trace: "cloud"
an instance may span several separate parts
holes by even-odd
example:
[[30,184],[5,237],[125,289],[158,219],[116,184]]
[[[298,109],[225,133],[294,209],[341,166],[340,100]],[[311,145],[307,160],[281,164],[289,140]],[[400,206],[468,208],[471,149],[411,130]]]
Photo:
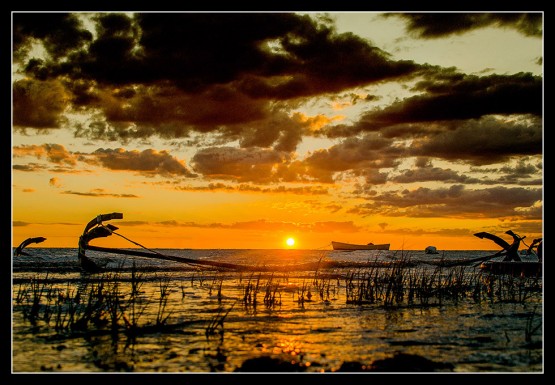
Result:
[[121,148],[115,149],[107,149],[99,148],[92,154],[97,162],[107,169],[114,170],[123,170],[134,171],[146,176],[162,175],[169,176],[181,176],[190,178],[197,176],[186,167],[185,163],[172,156],[166,151],[158,151],[150,149],[139,151],[138,150],[128,151]]
[[291,187],[281,186],[265,188],[246,184],[233,185],[221,183],[210,183],[205,186],[179,186],[173,187],[177,190],[182,191],[226,192],[248,192],[259,193],[282,194],[314,195],[323,195],[328,194],[328,189],[320,186],[309,186]]
[[441,188],[433,189],[421,187],[410,190],[395,191],[385,192],[368,197],[371,203],[359,205],[348,211],[362,216],[375,215],[381,215],[415,217],[480,218],[488,217],[493,218],[523,218],[538,219],[538,210],[529,211],[531,207],[536,207],[542,199],[542,188],[528,188],[516,187],[512,188],[500,187],[494,187],[478,190],[465,189],[463,185],[454,185],[448,188]]
[[138,198],[140,197],[134,194],[122,194],[108,193],[104,192],[104,189],[94,189],[88,192],[80,192],[68,190],[67,191],[63,191],[62,194],[63,194],[92,197],[102,197],[123,198]]
[[518,159],[518,160],[515,166],[508,164],[500,168],[500,171],[511,174],[521,177],[528,177],[542,171],[543,165],[541,159],[537,160],[531,157]]
[[[14,17],[14,50],[23,63],[22,70],[29,78],[14,82],[14,123],[27,127],[59,127],[65,107],[101,112],[86,124],[73,122],[77,136],[121,141],[158,135],[165,138],[187,138],[192,132],[234,134],[244,147],[276,145],[279,150],[292,151],[300,140],[298,122],[283,113],[305,97],[323,96],[342,91],[355,95],[353,102],[361,98],[350,89],[386,81],[400,81],[426,75],[427,80],[419,83],[415,90],[422,93],[380,110],[368,113],[353,130],[373,130],[406,122],[422,122],[474,118],[490,114],[541,114],[542,80],[529,74],[477,76],[459,74],[450,69],[419,65],[411,61],[395,61],[385,52],[351,33],[337,34],[331,22],[291,13],[236,13],[226,14],[182,13],[92,14],[78,17],[74,15],[42,15],[22,13]],[[385,14],[404,18],[424,26],[463,26],[487,25],[493,23],[508,26],[523,26],[541,22],[541,13],[443,13],[405,14]],[[49,58],[38,59],[28,47],[32,42],[44,45]],[[86,18],[96,27],[96,34],[87,33],[80,20]],[[71,34],[71,39],[62,39],[63,34]],[[50,108],[43,108],[45,100],[50,103]],[[48,21],[58,23],[48,28]]]
[[461,123],[456,129],[439,133],[437,135],[415,141],[411,148],[411,154],[418,155],[432,156],[449,160],[460,160],[477,165],[482,165],[505,161],[510,158],[518,155],[522,156],[539,155],[543,153],[543,136],[541,120],[536,118],[522,120],[506,121],[491,117],[478,120],[471,120]]
[[444,38],[454,34],[462,34],[480,28],[490,27],[507,28],[513,29],[526,36],[537,37],[542,37],[542,30],[543,14],[539,12],[519,13],[515,12],[497,13],[488,12],[480,13],[449,13],[435,12],[433,13],[386,13],[381,16],[386,17],[395,17],[400,18],[406,21],[406,30],[415,36],[422,38]]
[[241,125],[272,118],[267,101],[253,99],[225,85],[217,85],[198,93],[189,93],[165,82],[160,84],[140,84],[116,87],[108,86],[97,86],[88,97],[90,109],[99,109],[104,114],[95,117],[86,125],[78,125],[77,136],[93,139],[125,140],[131,138],[147,138],[155,135],[164,138],[186,138],[194,131],[202,133],[219,132],[224,125],[231,130],[239,130]]
[[[158,135],[169,138],[187,137],[192,132],[234,131],[240,135],[245,129],[244,145],[268,146],[259,142],[258,127],[270,130],[284,119],[280,114],[302,98],[326,95],[359,86],[410,77],[424,68],[411,61],[395,61],[386,53],[353,34],[337,34],[331,24],[292,13],[238,13],[224,14],[182,13],[138,13],[133,15],[100,13],[82,16],[46,17],[37,24],[37,14],[18,14],[14,21],[15,38],[14,53],[20,63],[20,69],[30,80],[16,82],[15,123],[27,127],[59,127],[65,108],[103,114],[89,119],[86,124],[73,122],[78,136],[124,140]],[[292,150],[299,139],[298,128],[282,129],[276,139],[278,149]],[[40,113],[26,114],[35,107],[43,106],[49,87],[52,107]],[[38,57],[29,48],[31,44],[44,44],[47,57]],[[95,36],[86,32],[79,19],[87,18],[96,28]],[[44,26],[48,21],[60,23],[50,30]],[[73,37],[65,41],[59,37],[66,33]],[[298,126],[298,122],[289,119],[289,126]]]
[[467,175],[461,174],[449,169],[444,169],[437,167],[424,168],[412,169],[403,171],[400,175],[390,178],[391,181],[401,183],[410,183],[430,181],[456,183],[480,183],[480,178],[471,178]]
[[363,176],[367,185],[371,186],[384,184],[390,179],[388,174],[380,172],[376,169],[371,168],[369,169],[356,170],[351,174],[359,176]]
[[[321,168],[342,171],[359,167],[372,167],[376,168],[395,167],[401,159],[412,156],[420,158],[440,159],[478,165],[483,165],[507,161],[516,156],[536,156],[543,153],[543,136],[542,121],[539,117],[527,115],[496,116],[490,115],[478,119],[458,120],[450,122],[437,122],[400,125],[368,132],[365,136],[348,138],[339,144],[326,149],[316,151],[305,160]],[[365,118],[368,124],[359,122],[349,128],[350,135],[364,127],[368,127],[370,120]]]
[[69,95],[61,83],[56,80],[49,80],[45,81],[25,79],[23,80],[18,80],[13,83],[13,101],[12,105],[13,113],[13,125],[16,127],[25,128],[25,127],[42,129],[55,128],[59,128],[65,120],[63,114],[69,104]]
[[127,226],[136,226],[149,225],[150,223],[146,221],[121,221],[117,223]]
[[[458,172],[451,169],[446,169],[431,166],[425,167],[420,167],[404,170],[398,175],[389,177],[389,181],[404,184],[410,183],[429,182],[467,184],[479,184],[492,185],[497,184],[506,185],[513,184],[529,186],[536,185],[542,185],[541,170],[536,166],[529,164],[524,164],[521,159],[518,165],[514,167],[506,166],[493,170],[478,169],[468,172]],[[472,172],[479,174],[487,173],[493,175],[485,177],[471,176]]]
[[331,171],[342,171],[350,169],[355,165],[366,164],[378,164],[382,165],[388,154],[392,151],[391,140],[384,138],[380,135],[375,133],[371,133],[361,138],[354,137],[345,139],[339,144],[326,149],[313,151],[306,159],[306,163],[314,167]]
[[46,169],[45,165],[41,165],[36,163],[29,163],[25,165],[14,164],[12,165],[12,169],[17,171],[30,172],[42,171]]
[[263,219],[251,221],[235,222],[229,224],[219,223],[210,223],[206,224],[193,222],[181,222],[172,220],[170,221],[159,222],[158,224],[166,226],[198,227],[203,228],[221,228],[237,230],[268,231],[297,231],[321,233],[330,232],[357,232],[362,230],[362,227],[356,225],[351,221],[327,221],[308,223],[267,221]]
[[[109,20],[122,19],[117,28],[105,28],[91,46],[88,60],[94,78],[111,82],[141,83],[172,79],[183,90],[198,91],[210,86],[238,81],[238,86],[246,95],[281,99],[322,93],[344,88],[363,80],[367,82],[405,75],[417,67],[413,62],[393,62],[380,50],[369,46],[364,40],[349,34],[337,35],[330,26],[315,23],[310,17],[289,13],[234,13],[230,14],[174,13],[157,14],[141,13],[130,19],[122,15],[101,15],[95,20],[101,25],[106,25]],[[84,63],[78,61],[74,64],[82,69]],[[335,76],[340,65],[342,77]],[[140,30],[140,40],[135,32]]]
[[[29,145],[13,146],[12,153],[14,158],[29,156],[33,156],[39,159],[44,157],[49,161],[56,164],[66,164],[74,167],[80,161],[90,164],[99,165],[107,169],[116,170],[134,171],[146,176],[162,175],[171,177],[178,176],[194,179],[197,175],[190,171],[184,162],[170,155],[168,151],[164,150],[159,151],[150,149],[140,151],[136,150],[129,151],[121,148],[109,149],[100,148],[92,153],[70,153],[64,146],[57,144],[44,144],[42,145]],[[44,166],[31,163],[26,165],[13,165],[14,169],[22,171],[35,171],[39,169],[44,169]],[[72,172],[72,169],[62,168],[54,168],[51,172]]]
[[92,41],[92,34],[88,31],[82,28],[81,24],[76,14],[66,13],[23,13],[13,12],[13,51],[20,54],[27,53],[33,40],[42,40],[44,43],[44,47],[53,58],[58,58],[66,55],[76,49],[83,46],[83,43]]
[[543,82],[541,78],[530,74],[521,73],[513,75],[491,75],[482,77],[452,73],[440,75],[418,83],[415,88],[420,94],[397,101],[384,108],[371,111],[363,115],[357,123],[351,128],[340,126],[328,129],[330,137],[335,137],[342,131],[349,135],[364,131],[375,131],[397,125],[411,123],[435,123],[456,122],[466,119],[477,119],[490,115],[524,115],[528,114],[537,117],[542,117]]
[[203,174],[204,178],[215,179],[233,180],[241,182],[248,182],[267,183],[272,181],[274,167],[287,160],[288,154],[267,149],[259,148],[212,147],[199,150],[191,160],[191,165],[194,171]]
[[58,164],[75,165],[77,162],[75,156],[70,153],[63,145],[55,144],[44,144],[42,145],[28,145],[14,146],[12,149],[12,155],[16,157],[33,156],[39,159],[43,157],[47,158],[47,160],[53,163]]

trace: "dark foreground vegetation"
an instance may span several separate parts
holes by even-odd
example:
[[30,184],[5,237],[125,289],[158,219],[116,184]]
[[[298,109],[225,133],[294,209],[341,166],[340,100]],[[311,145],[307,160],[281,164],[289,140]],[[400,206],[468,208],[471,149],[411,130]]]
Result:
[[[35,333],[47,333],[61,341],[78,338],[105,336],[115,344],[123,337],[129,347],[138,344],[140,337],[155,334],[186,333],[189,327],[203,328],[206,339],[224,339],[232,332],[226,332],[226,319],[234,307],[244,307],[246,314],[258,308],[279,309],[286,298],[293,298],[299,307],[312,302],[326,303],[340,299],[350,306],[371,306],[378,309],[415,308],[454,306],[461,302],[484,303],[535,303],[541,307],[542,285],[541,278],[519,277],[485,274],[479,271],[470,271],[465,266],[428,268],[410,267],[400,265],[387,268],[378,267],[343,271],[310,271],[297,275],[265,273],[230,274],[216,271],[199,271],[184,279],[175,280],[171,277],[132,269],[130,273],[116,271],[82,276],[76,280],[51,279],[48,273],[14,280],[13,309]],[[421,355],[393,352],[389,357],[368,362],[345,360],[339,368],[322,368],[318,371],[357,372],[449,372],[455,369],[453,364],[442,362],[435,362]],[[303,372],[314,369],[315,361],[309,365],[301,360],[291,360],[266,354],[246,359],[233,372]],[[174,317],[179,292],[183,298],[190,289],[198,289],[208,293],[214,304],[210,318],[195,316],[195,309],[190,309],[188,318]],[[539,343],[534,337],[541,331],[541,316],[534,310],[527,315],[528,319],[524,333],[526,342],[532,345]],[[106,362],[93,357],[92,362],[100,371],[135,371],[133,362]],[[214,365],[212,371],[223,371],[223,366]],[[41,370],[56,370],[55,366],[43,366]],[[217,350],[215,360],[224,359],[218,356],[221,352]]]

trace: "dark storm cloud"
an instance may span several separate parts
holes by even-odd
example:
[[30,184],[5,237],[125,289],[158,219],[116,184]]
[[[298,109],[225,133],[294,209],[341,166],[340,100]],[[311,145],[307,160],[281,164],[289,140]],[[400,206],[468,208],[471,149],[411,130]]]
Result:
[[[529,74],[477,76],[458,74],[452,69],[419,66],[410,61],[394,61],[384,52],[352,34],[337,34],[330,24],[319,24],[308,17],[289,13],[214,14],[190,13],[145,13],[132,16],[121,14],[98,14],[93,17],[97,35],[87,34],[76,16],[48,16],[60,21],[56,28],[49,29],[39,24],[31,28],[44,15],[20,14],[14,20],[14,49],[21,60],[27,60],[27,74],[40,80],[27,79],[14,82],[14,126],[19,127],[51,128],[65,125],[64,113],[71,105],[75,109],[91,108],[100,113],[90,117],[88,123],[72,123],[77,137],[126,142],[156,135],[165,138],[190,138],[193,133],[211,133],[222,145],[236,140],[243,148],[272,147],[280,153],[294,151],[304,135],[324,134],[330,137],[345,137],[362,132],[380,130],[383,146],[375,151],[359,148],[352,154],[349,143],[314,152],[303,162],[277,163],[273,176],[282,181],[333,181],[334,173],[351,169],[392,167],[404,153],[397,142],[384,143],[388,138],[415,137],[430,139],[428,144],[423,140],[413,151],[414,155],[430,155],[447,159],[464,158],[467,153],[475,164],[487,163],[485,151],[492,149],[491,161],[502,159],[513,152],[529,154],[538,152],[538,132],[529,137],[506,135],[501,144],[490,138],[476,150],[458,143],[473,144],[473,137],[461,139],[462,131],[451,135],[442,131],[455,129],[463,119],[476,119],[491,114],[542,114],[542,79]],[[382,109],[369,112],[352,126],[343,125],[316,131],[309,130],[310,123],[288,115],[286,102],[294,103],[300,97],[323,95],[385,80],[401,80],[418,75],[427,76],[413,88],[422,94],[398,101]],[[261,175],[269,170],[258,164],[253,171],[246,168],[213,173],[214,165],[204,169],[200,160],[198,166],[209,175],[221,175],[226,179],[253,181],[272,180]],[[40,61],[34,60],[29,49],[31,41],[42,41],[51,56]],[[437,141],[447,141],[449,149],[439,153],[435,147]],[[59,37],[65,34],[72,34],[68,42]]]
[[[190,161],[190,167],[165,151],[98,150],[92,154],[83,154],[77,159],[110,169],[137,172],[146,176],[195,177],[194,171],[205,178],[254,183],[301,182],[338,183],[353,176],[365,178],[364,193],[387,182],[415,183],[435,180],[450,183],[478,183],[473,177],[450,170],[432,167],[429,159],[442,159],[479,166],[542,153],[543,78],[527,74],[475,76],[457,73],[454,69],[397,61],[365,40],[351,34],[337,34],[330,24],[319,24],[307,16],[290,13],[215,14],[191,13],[148,13],[132,15],[111,13],[93,15],[94,36],[78,21],[89,16],[64,14],[18,14],[14,18],[14,60],[22,65],[24,80],[13,81],[13,118],[15,129],[73,128],[75,137],[124,142],[157,136],[203,147]],[[368,110],[356,123],[330,126],[332,119],[324,116],[306,117],[291,112],[309,97],[332,97],[331,92],[351,94],[351,104],[364,103],[351,87],[417,79],[421,79],[411,90],[419,94],[400,100],[380,109]],[[411,28],[429,36],[460,32],[482,25],[516,27],[534,36],[541,35],[541,16],[528,14],[522,16],[495,14],[478,17],[472,14],[423,14],[421,19],[405,13],[397,16],[415,21]],[[328,148],[311,151],[304,159],[296,159],[294,152],[304,136],[321,136],[342,140]],[[70,152],[15,147],[14,156],[27,152],[59,164],[76,160]],[[482,179],[480,183],[539,183],[538,176],[515,170],[493,178]],[[402,159],[411,156],[420,157],[420,170],[397,170]],[[65,112],[88,112],[88,121],[70,122]],[[33,45],[42,42],[49,57],[34,57]],[[254,191],[255,187],[241,183],[234,190]],[[321,190],[300,187],[296,193],[316,193]],[[213,184],[202,188],[227,190],[226,185]],[[396,176],[379,171],[384,168],[395,168]],[[14,165],[14,170],[30,169],[30,165]],[[261,188],[259,192],[278,192],[273,188]],[[367,101],[378,98],[369,94]],[[449,19],[451,30],[444,26]]]
[[37,81],[26,79],[13,82],[13,97],[12,109],[13,113],[13,125],[17,127],[48,128],[59,128],[64,119],[63,114],[69,102],[67,93],[61,83],[55,80]]
[[[359,122],[351,128],[340,127],[336,128],[348,134],[364,131],[382,130],[386,127],[407,123],[425,123],[456,121],[467,119],[477,119],[483,116],[495,114],[505,115],[522,114],[530,114],[538,117],[542,116],[543,84],[542,78],[529,74],[521,73],[513,75],[492,75],[481,77],[470,75],[447,73],[432,79],[420,82],[415,87],[421,94],[398,101],[382,109],[371,111],[362,116]],[[330,136],[337,136],[332,127],[330,131]]]
[[[177,138],[188,137],[193,130],[202,133],[219,131],[224,125],[231,130],[238,125],[271,119],[271,110],[266,102],[249,98],[226,85],[216,85],[197,94],[189,94],[169,84],[139,85],[132,87],[133,91],[124,97],[120,96],[123,88],[95,90],[94,106],[103,111],[103,115],[96,118],[87,126],[81,126],[76,135],[93,139],[108,139],[113,140],[131,138],[146,138],[155,135],[165,138]],[[236,129],[240,135],[241,126]]]
[[411,147],[411,155],[419,155],[432,156],[448,160],[461,161],[476,165],[482,165],[505,161],[514,156],[540,155],[543,151],[543,144],[542,121],[536,118],[511,122],[504,122],[492,117],[488,117],[477,121],[471,120],[461,123],[456,130],[448,131],[420,140],[415,141]]
[[412,190],[404,190],[396,192],[386,192],[374,195],[368,198],[372,203],[358,206],[349,212],[365,216],[378,214],[394,216],[429,217],[474,218],[497,218],[512,217],[540,219],[541,207],[536,206],[542,199],[542,188],[516,188],[496,187],[479,190],[467,190],[461,185],[455,185],[448,188],[431,189],[422,187]]
[[14,20],[17,42],[14,48],[16,52],[32,38],[42,39],[51,46],[48,52],[65,53],[68,60],[62,63],[53,61],[42,63],[43,72],[54,75],[63,74],[76,79],[94,79],[100,84],[153,84],[158,82],[171,81],[183,90],[198,91],[212,85],[228,83],[239,80],[240,88],[247,94],[257,97],[290,98],[340,90],[355,85],[408,75],[419,68],[411,61],[393,61],[380,49],[368,45],[366,41],[352,34],[337,34],[331,26],[314,22],[310,17],[287,13],[207,13],[140,13],[132,17],[122,14],[99,14],[95,17],[97,37],[92,41],[90,35],[82,34],[75,17],[66,16],[74,22],[66,33],[74,39],[69,43],[60,39],[50,39],[51,35],[57,35],[61,31],[54,30],[36,34],[25,27],[45,15],[21,13]]
[[12,36],[13,40],[14,59],[18,58],[17,53],[26,54],[30,48],[30,44],[35,40],[41,40],[46,50],[53,58],[57,58],[65,56],[75,50],[82,48],[85,43],[92,41],[92,34],[83,28],[76,15],[67,13],[21,13],[13,12],[13,27]]
[[[418,83],[416,87],[422,94],[398,101],[382,109],[371,111],[362,116],[359,121],[350,126],[344,124],[326,127],[321,132],[331,138],[347,137],[364,132],[379,131],[383,138],[398,139],[415,138],[420,141],[411,151],[411,155],[441,157],[448,159],[464,159],[468,156],[470,162],[477,164],[499,161],[511,155],[521,155],[538,154],[542,153],[542,120],[543,112],[542,79],[528,74],[519,74],[511,76],[500,76],[494,75],[480,78],[475,76],[445,74],[433,80],[429,80]],[[444,142],[451,143],[451,146],[443,146]],[[435,150],[450,147],[447,151]]]
[[[323,95],[361,85],[412,76],[424,68],[411,61],[394,61],[384,52],[352,34],[337,34],[332,26],[313,21],[310,17],[287,13],[206,14],[200,13],[146,13],[129,16],[122,14],[99,14],[93,17],[97,35],[85,34],[77,17],[65,17],[72,22],[53,29],[35,32],[27,27],[45,15],[21,13],[14,21],[16,33],[14,50],[23,63],[26,75],[45,82],[59,79],[67,96],[64,101],[71,102],[74,108],[89,108],[102,111],[103,116],[79,127],[78,136],[113,140],[160,135],[164,137],[187,137],[191,130],[202,132],[225,130],[228,125],[241,135],[243,127],[234,125],[257,122],[258,127],[276,111],[276,100],[293,101],[301,97]],[[32,99],[19,91],[15,125],[33,127],[58,126],[62,106],[47,110],[49,115],[32,119],[25,112],[32,111],[42,99]],[[278,149],[292,149],[299,141],[299,133],[290,122],[291,130],[282,128],[279,135],[273,135]],[[33,40],[48,44],[49,58],[33,58],[33,52],[26,49]],[[245,126],[244,146],[251,145],[253,127]],[[72,34],[71,42],[60,41],[59,34]],[[273,128],[271,120],[264,129],[271,132]]]
[[[211,85],[229,83],[240,79],[240,88],[247,94],[257,97],[272,97],[280,99],[317,94],[345,88],[349,84],[356,84],[405,75],[418,68],[410,61],[395,62],[388,59],[387,55],[378,49],[367,45],[363,40],[353,35],[338,35],[328,26],[316,24],[311,18],[290,13],[234,13],[230,14],[176,13],[144,13],[136,15],[135,20],[117,23],[117,28],[104,28],[96,41],[91,44],[91,54],[85,62],[90,65],[92,78],[102,81],[128,83],[137,83],[172,80],[183,90],[197,91]],[[105,25],[108,18],[127,18],[122,15],[98,16],[99,25]],[[137,41],[136,28],[140,28],[140,37]],[[338,77],[337,70],[340,66],[342,75]]]
[[388,13],[383,15],[383,17],[396,17],[401,18],[407,22],[406,30],[421,38],[442,38],[447,37],[453,34],[462,34],[479,28],[492,27],[512,28],[527,36],[542,37],[542,28],[543,16],[541,12],[519,13],[508,12],[504,13],[449,13],[435,12],[433,13]]

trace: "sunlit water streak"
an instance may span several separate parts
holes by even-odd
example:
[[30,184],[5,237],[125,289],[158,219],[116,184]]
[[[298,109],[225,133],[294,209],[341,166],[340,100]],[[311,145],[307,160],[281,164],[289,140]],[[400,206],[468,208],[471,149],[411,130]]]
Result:
[[[304,271],[270,273],[215,271],[205,267],[162,260],[87,252],[91,258],[109,260],[107,267],[110,272],[94,275],[82,274],[75,249],[27,248],[28,256],[13,257],[13,284],[12,371],[16,373],[53,371],[66,372],[234,372],[245,360],[267,355],[300,364],[306,372],[337,371],[346,361],[367,364],[400,353],[419,355],[438,363],[453,364],[452,372],[543,372],[543,325],[542,292],[524,301],[475,301],[471,299],[418,306],[405,305],[385,307],[379,304],[349,304],[346,299],[346,275],[354,269],[333,269],[329,271]],[[140,300],[138,323],[153,325],[161,313],[166,325],[175,325],[170,329],[142,333],[133,340],[121,333],[116,336],[106,333],[72,333],[54,330],[52,316],[49,323],[39,320],[34,327],[24,318],[21,304],[17,301],[28,284],[38,279],[65,294],[105,273],[116,277],[122,288],[129,287],[134,263],[141,281]],[[388,262],[404,259],[416,262],[419,269],[437,269],[429,262],[472,258],[491,255],[492,251],[448,251],[432,256],[420,251],[251,250],[192,250],[156,249],[159,253],[195,259],[259,266],[292,265],[323,260],[354,262]],[[256,304],[244,302],[245,286],[257,282],[261,285]],[[264,304],[264,287],[272,282],[278,303]],[[227,311],[222,327],[207,335],[208,326]],[[326,284],[326,292],[319,293],[313,285],[315,278]],[[303,288],[310,288],[312,298],[298,301]],[[161,312],[160,298],[162,290],[166,291],[167,303]],[[531,323],[538,327],[530,338],[526,337]],[[476,268],[470,267],[467,274],[476,274]]]

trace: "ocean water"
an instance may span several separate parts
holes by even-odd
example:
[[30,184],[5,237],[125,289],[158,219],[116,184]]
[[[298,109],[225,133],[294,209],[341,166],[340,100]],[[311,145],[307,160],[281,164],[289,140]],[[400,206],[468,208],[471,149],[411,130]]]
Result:
[[[493,254],[491,250],[447,251],[432,255],[410,250],[375,251],[208,249],[155,249],[151,258],[119,255],[88,250],[86,255],[105,269],[101,273],[89,274],[81,269],[76,249],[30,248],[24,249],[30,256],[12,256],[12,373],[41,373],[154,372],[177,373],[306,372],[365,372],[540,373],[544,371],[543,277],[493,276],[483,272],[475,264],[440,267],[439,262],[459,262]],[[190,261],[207,261],[230,264],[236,269],[212,267]],[[186,258],[186,262],[162,260],[159,256]]]

